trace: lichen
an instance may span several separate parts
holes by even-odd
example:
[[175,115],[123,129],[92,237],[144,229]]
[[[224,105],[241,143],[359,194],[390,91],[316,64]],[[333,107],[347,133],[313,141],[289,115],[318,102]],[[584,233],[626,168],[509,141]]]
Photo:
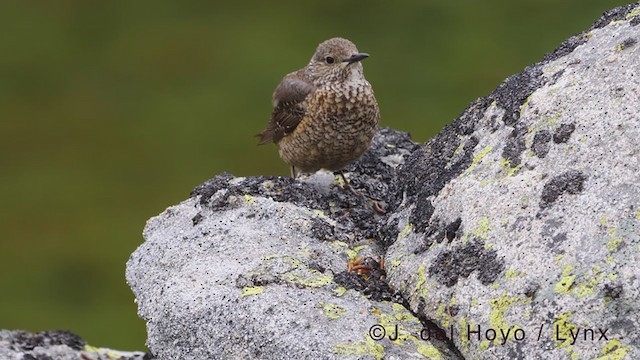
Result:
[[575,275],[570,275],[573,269],[573,265],[567,265],[563,270],[561,280],[554,286],[554,292],[559,293],[564,293],[565,295],[571,292],[573,283],[575,279]]
[[565,313],[559,314],[553,324],[554,339],[557,347],[563,348],[564,347],[570,347],[572,340],[571,332],[576,333],[577,329],[576,325],[569,322],[569,319],[573,316],[573,312],[567,312]]
[[407,223],[403,229],[401,231],[398,236],[398,239],[402,239],[402,238],[406,237],[411,230],[413,226],[411,223]]
[[614,252],[617,250],[622,241],[622,238],[611,238],[610,241],[608,241],[606,245],[608,250],[613,253]]
[[359,245],[361,246],[357,246],[352,249],[346,249],[346,251],[345,251],[348,256],[349,259],[352,260],[356,259],[358,257],[358,253],[362,250],[368,246],[366,245]]
[[479,348],[484,351],[488,349],[490,345],[490,341],[488,340],[484,340],[480,342]]
[[321,303],[324,315],[329,318],[332,319],[337,319],[341,317],[347,310],[344,308],[334,304],[326,303]]
[[473,171],[476,165],[481,162],[484,157],[493,149],[493,146],[489,145],[484,148],[477,154],[473,157],[471,164],[465,171],[464,174],[467,174]]
[[523,166],[523,164],[520,164],[514,167],[509,167],[507,171],[506,172],[505,176],[510,177],[510,176],[514,176]]
[[242,292],[240,296],[243,298],[247,296],[262,294],[264,292],[264,288],[261,286],[246,286],[248,287],[244,287]]
[[375,343],[375,341],[368,336],[366,336],[365,340],[357,342],[352,342],[345,344],[338,344],[335,348],[335,352],[340,355],[353,356],[358,356],[369,355],[373,356],[377,360],[382,360],[384,357],[384,349],[382,345]]
[[630,349],[631,351],[631,346],[622,346],[622,343],[616,339],[612,339],[607,342],[602,348],[600,352],[601,356],[594,360],[622,360],[627,358],[627,355]]
[[640,16],[640,8],[637,8],[632,11],[629,12],[626,16],[626,20],[630,20],[635,17],[638,16]]
[[607,224],[607,217],[606,215],[602,215],[600,220],[600,224],[603,225],[603,226]]
[[[311,268],[299,260],[296,259],[289,256],[278,257],[270,258],[269,261],[274,261],[281,260],[289,263],[293,267],[291,269],[281,275],[282,279],[290,283],[308,287],[321,287],[331,283],[333,279],[333,275],[326,275],[315,269]],[[262,265],[268,267],[268,263]]]
[[333,247],[339,250],[341,250],[348,247],[348,244],[345,242],[340,241],[336,240],[337,241],[333,241],[329,244]]
[[578,284],[577,289],[576,295],[578,298],[582,298],[586,296],[593,295],[595,294],[595,287],[604,279],[606,275],[601,271],[599,266],[597,266],[591,271],[591,275],[589,276],[589,280],[582,282]]
[[422,343],[419,343],[417,347],[417,352],[426,357],[427,359],[438,360],[442,359],[442,356],[439,350],[432,345],[426,345]]
[[519,277],[524,277],[524,273],[514,269],[507,269],[505,273],[505,277],[508,279],[511,279]]
[[530,101],[533,94],[530,94],[525,100],[520,109],[520,113],[522,117]]
[[425,285],[427,278],[425,267],[422,264],[418,267],[416,283],[414,289],[414,293],[416,293],[420,295],[424,298],[427,294],[427,288]]
[[[513,336],[515,330],[519,328],[517,325],[513,326],[508,323],[503,319],[508,309],[513,305],[518,303],[521,304],[525,304],[530,302],[530,298],[521,298],[517,296],[507,296],[505,291],[503,291],[502,295],[496,298],[490,299],[491,311],[489,317],[489,324],[490,328],[498,332],[503,331],[507,332],[510,328],[509,337]],[[493,341],[495,345],[499,344],[501,340],[497,338]]]
[[471,234],[475,236],[480,239],[485,240],[488,238],[488,233],[493,229],[490,225],[490,221],[488,217],[483,217],[478,223],[475,229],[471,231]]
[[347,289],[341,286],[333,290],[335,294],[339,297],[343,296],[347,291]]

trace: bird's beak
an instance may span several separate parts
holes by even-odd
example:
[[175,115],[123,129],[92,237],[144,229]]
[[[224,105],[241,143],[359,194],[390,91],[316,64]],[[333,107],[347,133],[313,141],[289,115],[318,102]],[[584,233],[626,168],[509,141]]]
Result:
[[350,64],[352,64],[356,62],[358,62],[370,56],[369,55],[368,53],[355,53],[357,54],[353,54],[349,59],[345,60],[347,62]]

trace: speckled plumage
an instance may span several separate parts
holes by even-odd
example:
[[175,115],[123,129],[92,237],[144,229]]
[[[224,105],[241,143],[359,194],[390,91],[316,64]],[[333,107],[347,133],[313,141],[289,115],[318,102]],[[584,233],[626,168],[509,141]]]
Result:
[[371,86],[364,77],[361,60],[369,56],[364,53],[359,53],[355,45],[347,39],[333,38],[320,44],[308,65],[304,68],[286,75],[273,94],[273,112],[267,128],[259,134],[261,144],[273,142],[278,145],[280,157],[297,170],[303,172],[313,172],[320,169],[340,170],[361,156],[370,145],[380,118],[378,106]]

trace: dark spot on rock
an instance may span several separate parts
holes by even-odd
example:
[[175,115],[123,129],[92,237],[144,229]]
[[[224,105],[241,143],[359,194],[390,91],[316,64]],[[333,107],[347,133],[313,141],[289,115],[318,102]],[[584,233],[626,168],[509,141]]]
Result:
[[397,216],[393,215],[383,223],[379,230],[378,237],[381,245],[385,250],[394,243],[397,239],[399,233],[397,228],[398,224]]
[[64,330],[54,330],[52,331],[45,331],[36,333],[32,333],[24,331],[17,332],[13,338],[12,346],[23,351],[30,351],[37,347],[48,347],[56,345],[65,345],[75,350],[82,350],[87,343],[82,338],[75,334]]
[[611,10],[605,11],[601,17],[592,25],[591,29],[595,29],[603,27],[607,25],[612,21],[620,20],[624,20],[629,12],[634,9],[637,5],[637,3],[632,3],[626,5],[620,6]]
[[526,149],[524,136],[526,135],[527,131],[526,127],[520,124],[516,124],[516,126],[507,139],[505,145],[503,149],[502,157],[509,162],[509,167],[514,167],[518,166],[521,162],[521,156],[522,152]]
[[620,44],[620,50],[624,50],[629,48],[633,46],[637,43],[637,40],[634,38],[627,38],[621,43]]
[[558,144],[567,142],[573,132],[574,132],[575,128],[575,124],[573,123],[565,124],[563,123],[556,129],[553,135],[553,141]]
[[473,135],[465,143],[461,149],[457,148],[461,144],[460,135],[466,129],[457,118],[453,124],[445,126],[443,130],[422,147],[419,151],[414,152],[400,168],[398,172],[398,178],[403,180],[395,183],[388,199],[389,211],[394,211],[399,204],[405,191],[411,203],[417,201],[417,197],[426,198],[435,195],[452,179],[459,175],[470,166],[473,156],[473,151],[479,141]]
[[531,149],[536,156],[540,158],[544,158],[548,153],[550,148],[550,144],[552,137],[550,131],[546,130],[541,130],[536,133],[534,137],[533,142],[531,146]]
[[584,182],[587,177],[582,173],[576,170],[570,170],[549,180],[544,186],[542,191],[540,207],[543,209],[551,206],[563,193],[577,194],[583,191]]
[[240,288],[241,289],[245,287],[253,286],[253,282],[245,276],[241,274],[236,279],[235,284],[236,288]]
[[280,279],[277,277],[273,275],[269,274],[253,274],[251,277],[252,286],[265,286],[269,284],[276,284],[280,283]]
[[52,357],[44,354],[24,354],[22,360],[54,360]]
[[330,224],[323,220],[318,218],[311,218],[311,232],[315,238],[320,240],[331,241],[336,240],[335,235],[334,228]]
[[587,42],[589,38],[586,33],[582,33],[570,37],[570,38],[562,42],[553,52],[545,54],[543,58],[545,62],[549,62],[569,54],[579,46]]
[[567,233],[565,232],[555,235],[553,238],[552,237],[554,244],[559,244],[563,242],[567,239]]
[[529,96],[537,89],[545,83],[542,77],[542,67],[539,63],[526,67],[523,71],[508,78],[489,96],[495,100],[498,106],[505,110],[502,121],[507,125],[512,125],[516,123],[520,117],[521,107]]
[[200,223],[203,219],[203,217],[201,213],[197,213],[192,219],[192,223],[194,227],[195,226]]
[[623,285],[619,283],[615,282],[617,283],[608,283],[604,285],[603,290],[604,296],[608,296],[612,299],[617,299],[622,295],[623,289]]
[[386,282],[380,279],[373,277],[366,279],[362,276],[359,275],[354,272],[346,272],[346,271],[334,275],[334,282],[347,289],[352,289],[363,293],[366,297],[375,301],[393,301],[399,303],[403,302],[402,297],[397,293],[391,290]]
[[419,247],[414,250],[414,255],[426,251],[432,245],[434,241],[438,243],[442,243],[445,239],[450,242],[459,235],[459,230],[462,220],[459,216],[458,218],[449,224],[445,224],[437,219],[434,224],[429,224],[429,230],[425,234],[423,239],[423,243]]
[[636,16],[632,18],[630,22],[631,26],[638,26],[636,25],[640,24],[640,16]]
[[[308,267],[321,273],[326,273],[324,272],[328,269],[323,265],[321,264],[316,261],[312,261],[308,263]],[[317,252],[313,252],[316,254],[317,254]]]
[[504,268],[504,263],[498,259],[495,250],[485,249],[482,241],[475,239],[466,244],[450,250],[442,251],[436,258],[429,269],[430,276],[434,277],[448,287],[454,286],[460,277],[466,278],[475,271],[480,282],[484,285],[488,285],[494,282],[498,275]]
[[524,294],[526,297],[533,298],[536,294],[540,287],[540,285],[535,283],[530,283],[525,287]]
[[225,189],[228,185],[229,181],[234,178],[231,174],[225,172],[220,174],[198,186],[190,193],[191,197],[201,195],[200,204],[205,205],[208,201],[218,190]]
[[462,222],[462,220],[459,216],[456,220],[446,226],[445,231],[445,236],[449,242],[456,238],[457,234],[458,231]]
[[418,196],[416,204],[409,218],[410,223],[414,226],[414,231],[423,233],[427,227],[428,224],[433,214],[435,209],[430,200],[427,199],[428,196],[424,193],[423,193]]

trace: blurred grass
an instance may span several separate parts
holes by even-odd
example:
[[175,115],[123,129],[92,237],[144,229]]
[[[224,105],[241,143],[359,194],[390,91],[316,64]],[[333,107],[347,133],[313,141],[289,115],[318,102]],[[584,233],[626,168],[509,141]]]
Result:
[[364,63],[367,77],[374,87],[383,113],[382,125],[411,132],[417,141],[424,141],[463,111],[470,101],[487,94],[506,77],[535,62],[569,36],[586,29],[604,11],[626,2],[620,1],[468,1],[340,2],[334,1],[286,2],[124,1],[95,2],[81,1],[7,1],[0,4],[0,161],[0,290],[0,327],[36,330],[63,328],[76,332],[95,345],[126,349],[144,349],[145,324],[137,318],[132,294],[124,281],[124,267],[130,253],[142,242],[141,232],[146,220],[185,198],[194,186],[224,170],[239,176],[289,174],[273,146],[257,147],[252,136],[263,128],[269,118],[271,92],[282,76],[305,65],[319,41],[338,35],[349,38],[373,56]]

